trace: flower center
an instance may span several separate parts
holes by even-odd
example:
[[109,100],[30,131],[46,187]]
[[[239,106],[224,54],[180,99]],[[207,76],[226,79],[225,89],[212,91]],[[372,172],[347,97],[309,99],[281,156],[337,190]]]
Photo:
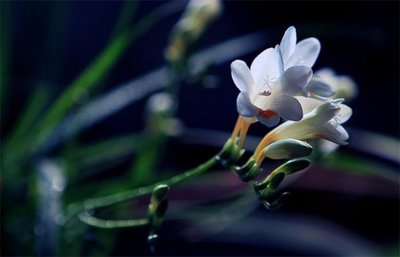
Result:
[[261,90],[262,91],[258,93],[260,94],[258,95],[267,96],[271,95],[272,91],[271,93],[271,87],[269,82],[269,78],[267,75],[266,79],[265,77],[263,83],[260,88]]
[[259,111],[259,115],[267,119],[269,119],[274,116],[278,114],[277,113],[271,110],[267,109],[268,110],[261,110]]

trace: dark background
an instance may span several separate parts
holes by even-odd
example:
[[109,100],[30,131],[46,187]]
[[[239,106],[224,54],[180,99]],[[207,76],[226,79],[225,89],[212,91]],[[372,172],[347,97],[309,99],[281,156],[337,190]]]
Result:
[[[271,42],[265,42],[265,48],[278,44],[287,26],[296,25],[299,40],[313,35],[320,40],[322,45],[321,54],[313,69],[332,67],[339,74],[346,74],[352,76],[358,85],[360,96],[350,105],[356,110],[348,125],[390,135],[397,136],[399,129],[399,34],[398,1],[293,1],[226,1],[224,5],[223,15],[211,25],[200,44],[200,48],[252,32],[267,30],[271,38]],[[53,2],[24,1],[20,2],[5,2],[10,6],[9,25],[11,48],[10,55],[11,59],[10,86],[6,96],[5,121],[2,127],[2,135],[11,129],[21,110],[23,102],[38,82],[49,83],[48,87],[55,96],[96,56],[109,39],[112,26],[123,3],[118,1],[90,2]],[[213,90],[183,89],[179,114],[189,127],[198,127],[230,130],[236,117],[235,102],[237,91],[230,78],[229,63],[220,67],[215,67],[210,71],[219,77],[220,87]],[[143,73],[158,67],[164,63],[163,52],[168,41],[169,31],[180,15],[175,15],[166,19],[137,41],[126,53],[106,81],[102,90],[106,91]],[[93,129],[90,134],[103,134],[127,131],[140,128],[141,116],[134,115],[140,113],[138,104],[127,108]],[[138,13],[135,20],[144,15],[153,8],[163,3],[159,1],[145,1],[139,5]],[[241,58],[250,63],[257,53]],[[96,96],[100,92],[89,92],[90,96]],[[204,104],[205,99],[212,104]]]
[[[330,66],[339,74],[345,74],[353,77],[359,87],[359,96],[349,104],[355,111],[347,126],[384,134],[398,139],[399,125],[399,1],[225,1],[223,14],[209,28],[199,44],[200,49],[226,40],[257,31],[267,31],[269,38],[263,48],[275,46],[280,40],[287,27],[292,25],[296,26],[299,40],[311,36],[317,37],[321,42],[322,50],[313,70]],[[90,62],[102,49],[110,38],[111,30],[123,3],[118,1],[1,1],[1,13],[8,13],[8,37],[1,40],[8,40],[10,45],[9,60],[10,58],[9,86],[3,98],[1,137],[7,137],[21,113],[26,100],[37,85],[45,85],[55,98]],[[398,198],[363,195],[351,195],[311,191],[294,186],[292,200],[283,207],[281,214],[296,213],[315,215],[343,225],[377,244],[390,245],[398,241]],[[211,68],[210,73],[218,77],[219,87],[206,90],[201,87],[183,87],[179,95],[179,107],[177,115],[187,127],[213,129],[229,132],[233,127],[237,114],[235,101],[238,91],[230,77],[229,63]],[[163,52],[168,42],[169,32],[181,15],[177,14],[165,19],[133,44],[118,63],[100,89],[88,93],[87,101],[164,64]],[[125,133],[141,130],[144,124],[143,109],[145,98],[106,119],[80,134],[77,139],[81,144]],[[179,240],[168,233],[186,227],[179,224],[167,223],[162,233],[167,240],[164,244],[167,254],[210,254],[260,254],[259,248],[248,249],[238,246],[216,244],[217,240],[207,241],[199,244],[179,247]],[[145,239],[147,229],[130,230],[118,230],[118,239],[112,255],[149,254]],[[210,148],[202,152],[173,146],[173,150],[178,154],[186,153],[183,166],[192,167],[202,156],[210,156]],[[151,10],[165,2],[159,1],[144,1],[139,4],[135,21],[146,15]],[[262,136],[266,128],[257,125],[252,128],[251,134]],[[270,248],[268,253],[293,255],[300,252],[284,252],[278,247],[275,251]],[[241,58],[249,64],[262,49]],[[265,211],[261,206],[256,215],[265,215]],[[398,184],[390,188],[398,192]],[[117,170],[107,171],[108,176]],[[130,166],[125,163],[121,168]]]

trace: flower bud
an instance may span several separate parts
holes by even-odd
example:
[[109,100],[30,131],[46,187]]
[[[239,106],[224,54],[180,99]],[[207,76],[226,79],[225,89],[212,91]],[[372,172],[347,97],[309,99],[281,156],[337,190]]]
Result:
[[166,194],[169,190],[170,189],[168,185],[164,184],[158,184],[153,190],[152,197],[154,197],[154,201],[155,200],[159,202],[164,198]]
[[165,199],[163,199],[158,205],[158,206],[155,211],[155,214],[157,218],[161,219],[165,214],[167,210],[168,206],[168,201]]
[[273,173],[278,173],[282,172],[287,175],[299,171],[303,170],[308,167],[311,163],[309,160],[305,159],[299,159],[295,160],[291,160],[283,164],[274,170]]
[[149,221],[153,228],[157,228],[161,223],[164,215],[165,214],[168,207],[168,201],[162,198],[164,198],[169,189],[168,185],[162,184],[160,184],[154,188],[148,209],[148,215]]
[[309,155],[312,151],[312,146],[304,141],[288,138],[290,139],[285,139],[274,142],[270,144],[265,148],[263,152],[265,157],[276,160],[283,159],[289,159],[299,157],[303,157]]
[[259,195],[259,197],[261,200],[265,200],[269,198],[276,190],[283,180],[285,176],[286,175],[282,172],[280,172],[271,177],[272,176],[270,176],[262,182],[258,184],[257,183],[257,188],[261,191],[258,191]]
[[200,37],[209,24],[219,15],[222,9],[222,4],[220,0],[191,0],[181,18],[174,28],[171,37],[170,42],[165,54],[167,60],[171,62],[178,62],[183,60],[186,56],[189,49]]
[[348,101],[353,98],[357,96],[358,92],[357,86],[353,79],[351,77],[344,75],[337,75],[334,70],[333,70],[329,68],[324,68],[322,69],[321,69],[316,72],[316,76],[331,86],[331,87],[335,93],[333,97],[334,98],[345,98],[347,102]]

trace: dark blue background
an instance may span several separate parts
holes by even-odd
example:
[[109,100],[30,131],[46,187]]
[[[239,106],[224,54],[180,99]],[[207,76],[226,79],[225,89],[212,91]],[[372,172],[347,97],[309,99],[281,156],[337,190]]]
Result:
[[[397,137],[399,126],[399,19],[398,15],[399,5],[398,1],[344,1],[326,2],[312,1],[308,2],[270,1],[226,1],[224,5],[223,15],[213,23],[200,43],[200,48],[255,31],[269,30],[272,41],[265,43],[265,48],[278,44],[287,26],[296,25],[299,39],[311,36],[318,37],[322,44],[321,54],[314,68],[332,67],[340,74],[347,74],[353,77],[359,86],[360,95],[351,105],[355,111],[348,125],[391,135]],[[9,19],[11,70],[10,75],[10,86],[6,100],[5,121],[2,132],[9,132],[21,111],[22,104],[33,89],[40,81],[48,83],[54,99],[61,90],[71,82],[101,50],[109,39],[112,28],[123,2],[87,2],[66,2],[6,2],[11,12]],[[194,88],[184,88],[181,93],[179,115],[189,127],[197,127],[230,130],[236,118],[235,99],[238,92],[230,78],[229,62],[222,66],[212,68],[211,72],[220,78],[220,88],[209,90]],[[168,41],[169,31],[179,17],[178,13],[162,21],[130,47],[104,84],[103,92],[164,64],[163,52]],[[142,124],[141,103],[130,106],[92,129],[89,133],[96,138],[140,128]],[[160,1],[143,1],[139,6],[135,21],[164,2]],[[258,54],[256,52],[242,58],[249,63]],[[90,92],[90,96],[96,96],[101,92]]]

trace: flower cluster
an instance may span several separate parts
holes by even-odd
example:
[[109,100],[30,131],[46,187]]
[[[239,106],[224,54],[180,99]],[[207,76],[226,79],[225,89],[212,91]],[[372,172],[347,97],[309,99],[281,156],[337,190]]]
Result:
[[[237,110],[240,115],[231,139],[236,142],[237,149],[241,150],[249,125],[258,121],[268,127],[276,127],[263,138],[246,164],[241,167],[236,167],[236,171],[244,181],[250,181],[258,176],[260,165],[265,158],[276,159],[291,159],[309,155],[314,147],[307,141],[314,140],[325,140],[344,146],[349,136],[342,124],[348,120],[352,114],[352,109],[343,103],[344,99],[337,96],[349,98],[356,93],[354,82],[349,77],[337,76],[329,68],[314,73],[312,68],[320,52],[321,46],[319,40],[313,37],[302,40],[297,43],[296,29],[292,26],[287,29],[279,45],[265,50],[255,58],[249,67],[242,60],[236,60],[231,63],[231,73],[233,81],[240,92],[237,98]],[[273,171],[261,185],[257,184],[256,188],[271,191],[271,187],[274,183],[278,185],[285,174],[275,175],[283,172]],[[284,122],[277,126],[282,118]],[[259,193],[265,196],[270,193]],[[301,167],[290,165],[286,167]]]
[[240,60],[236,60],[231,64],[232,78],[235,84],[241,92],[237,99],[237,108],[240,115],[244,117],[249,121],[253,122],[257,120],[269,127],[277,125],[281,117],[288,120],[300,120],[303,116],[303,110],[301,105],[296,96],[315,96],[328,97],[334,95],[331,89],[326,83],[317,83],[313,78],[313,73],[312,68],[320,52],[320,42],[315,38],[308,38],[296,44],[296,31],[294,27],[290,27],[285,33],[280,44],[273,48],[268,48],[256,57],[249,68],[246,63]]
[[334,87],[339,83],[331,83],[334,79],[333,74],[328,81],[325,70],[313,75],[312,67],[316,61],[321,48],[319,40],[311,37],[297,42],[296,29],[292,26],[286,30],[280,44],[273,48],[266,49],[254,59],[249,68],[242,60],[234,60],[231,65],[231,73],[233,81],[241,92],[237,98],[237,109],[244,122],[251,123],[258,121],[269,127],[277,126],[281,118],[288,120],[271,132],[268,136],[268,140],[260,146],[264,149],[271,142],[288,138],[303,140],[318,138],[324,138],[338,144],[346,144],[348,134],[341,125],[353,114],[349,106],[342,104],[344,99],[331,99],[335,94]]

